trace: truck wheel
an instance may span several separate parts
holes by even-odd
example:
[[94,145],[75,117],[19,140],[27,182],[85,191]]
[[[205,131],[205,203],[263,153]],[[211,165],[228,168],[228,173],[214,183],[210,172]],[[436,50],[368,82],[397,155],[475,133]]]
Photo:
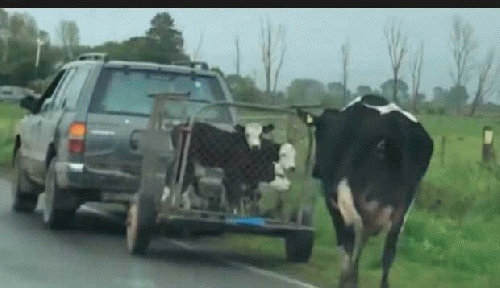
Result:
[[17,212],[33,212],[36,207],[38,198],[38,190],[27,178],[21,164],[20,152],[18,151],[15,155],[14,159],[13,180],[12,187],[13,191],[13,210]]
[[51,230],[60,229],[64,229],[72,227],[75,223],[76,213],[77,207],[62,209],[57,209],[57,200],[65,196],[64,194],[69,192],[64,189],[61,189],[58,185],[56,179],[56,174],[55,169],[56,159],[54,156],[50,161],[45,180],[45,202],[43,214],[44,225]]
[[[314,236],[313,231],[301,230],[289,233],[285,238],[285,245],[287,258],[289,262],[296,263],[307,263],[312,253],[313,244],[314,240]],[[310,210],[303,209],[301,214],[302,214],[299,224],[303,226],[312,226],[312,214]],[[291,218],[297,217],[299,213],[295,212]]]
[[126,221],[127,243],[128,250],[131,255],[143,255],[146,251],[149,245],[154,229],[156,217],[154,197],[150,194],[139,192],[130,204]]

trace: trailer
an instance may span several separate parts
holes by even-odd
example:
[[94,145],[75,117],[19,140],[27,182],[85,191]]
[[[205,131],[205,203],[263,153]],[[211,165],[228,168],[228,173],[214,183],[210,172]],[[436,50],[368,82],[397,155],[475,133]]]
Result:
[[[290,262],[303,263],[308,261],[312,251],[314,239],[313,217],[318,184],[311,176],[314,144],[311,130],[298,119],[294,106],[269,106],[228,101],[214,102],[190,99],[189,94],[152,93],[152,111],[147,129],[134,131],[130,138],[130,145],[137,147],[143,158],[140,187],[129,205],[126,224],[127,230],[126,238],[128,251],[133,255],[143,255],[147,250],[151,239],[155,237],[170,237],[178,235],[201,236],[218,236],[228,233],[257,234],[284,238],[287,258]],[[253,176],[247,172],[240,175],[251,175],[246,178],[230,177],[232,166],[223,163],[217,167],[205,167],[192,163],[193,139],[206,139],[202,145],[214,143],[223,148],[244,147],[237,143],[216,143],[217,139],[205,138],[193,134],[193,126],[197,123],[206,123],[223,131],[234,132],[236,124],[245,125],[249,123],[274,124],[275,130],[267,135],[263,135],[264,141],[281,144],[288,143],[294,147],[295,172],[286,171],[274,180],[250,185],[243,184],[237,181]],[[250,154],[245,150],[230,159],[244,160]],[[213,155],[204,155],[204,160],[209,161]]]

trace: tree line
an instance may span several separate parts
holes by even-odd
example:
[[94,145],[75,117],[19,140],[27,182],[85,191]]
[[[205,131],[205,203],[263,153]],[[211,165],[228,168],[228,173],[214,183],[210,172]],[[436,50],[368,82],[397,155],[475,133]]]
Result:
[[[350,70],[351,45],[348,39],[339,47],[341,52],[340,65],[342,72],[340,81],[324,84],[314,79],[294,79],[284,91],[277,91],[281,69],[284,65],[287,49],[285,28],[281,25],[274,26],[268,17],[266,23],[261,20],[261,61],[265,85],[262,91],[257,87],[255,77],[241,75],[241,40],[239,36],[235,36],[235,73],[227,75],[217,67],[211,67],[225,78],[229,88],[237,101],[254,102],[262,102],[272,104],[297,103],[312,103],[337,106],[345,105],[356,96],[371,93],[381,95],[417,113],[426,95],[419,93],[421,74],[425,72],[424,41],[415,50],[408,46],[408,32],[404,31],[403,20],[389,19],[383,31],[387,44],[390,68],[393,76],[376,89],[362,84],[353,91],[347,90]],[[122,41],[108,41],[96,46],[79,45],[79,28],[75,21],[63,20],[58,24],[56,36],[62,45],[52,45],[49,33],[38,28],[35,19],[27,13],[8,13],[0,7],[0,85],[27,86],[36,90],[41,90],[50,77],[62,64],[76,59],[79,54],[89,52],[100,52],[107,53],[110,59],[116,60],[153,62],[170,65],[173,61],[199,60],[203,39],[203,33],[191,56],[185,50],[182,32],[175,27],[174,20],[168,12],[157,13],[150,21],[150,27],[142,36],[134,36]],[[469,96],[465,85],[475,76],[477,83],[469,115],[473,115],[479,105],[490,99],[497,90],[497,83],[500,70],[493,46],[482,60],[477,54],[478,42],[473,26],[459,16],[454,16],[448,41],[453,62],[449,72],[454,84],[450,88],[433,87],[433,102],[438,106],[457,113],[461,113]],[[410,78],[410,85],[402,80],[407,73]]]
[[15,12],[10,14],[0,7],[0,38],[1,42],[0,51],[1,58],[0,73],[0,85],[27,86],[39,90],[39,86],[45,84],[50,77],[63,64],[76,59],[81,53],[96,52],[107,53],[112,60],[144,61],[168,64],[174,61],[185,61],[191,58],[184,52],[182,32],[175,28],[174,21],[170,15],[164,12],[156,14],[151,21],[151,25],[144,35],[132,37],[122,42],[109,41],[97,46],[79,45],[79,28],[75,21],[67,20],[60,21],[56,29],[57,33],[56,37],[62,45],[52,45],[49,33],[38,28],[35,19],[27,13],[21,13]]

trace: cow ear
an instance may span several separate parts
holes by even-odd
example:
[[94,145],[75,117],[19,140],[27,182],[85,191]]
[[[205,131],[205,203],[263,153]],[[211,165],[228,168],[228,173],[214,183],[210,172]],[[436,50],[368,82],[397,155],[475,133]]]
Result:
[[274,130],[275,128],[275,127],[271,122],[269,125],[265,126],[263,126],[262,133],[264,133],[265,134],[270,132]]
[[318,123],[318,117],[311,114],[299,108],[297,108],[297,115],[306,125],[311,126],[316,126]]

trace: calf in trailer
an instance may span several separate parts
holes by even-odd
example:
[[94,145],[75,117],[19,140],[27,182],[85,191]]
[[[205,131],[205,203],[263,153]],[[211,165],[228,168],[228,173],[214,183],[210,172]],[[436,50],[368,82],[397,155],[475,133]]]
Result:
[[295,163],[296,151],[292,144],[289,143],[279,144],[267,139],[262,139],[262,145],[260,149],[251,151],[249,160],[245,162],[246,166],[244,172],[246,177],[254,189],[257,186],[259,182],[273,182],[281,179],[284,175],[285,170],[294,172],[296,164]]
[[245,192],[246,190],[245,196],[249,197],[253,196],[252,193],[256,193],[257,199],[260,199],[260,194],[257,190],[258,185],[263,182],[268,183],[274,188],[279,191],[289,190],[290,182],[285,175],[285,171],[294,171],[296,165],[295,161],[296,151],[292,144],[289,143],[279,144],[267,139],[261,139],[261,149],[250,151],[248,159],[242,163],[242,170],[244,177],[244,184],[246,187]]
[[[276,180],[275,177],[276,164],[285,169],[293,169],[295,166],[295,151],[291,144],[285,144],[281,145],[273,143],[267,139],[258,138],[260,149],[255,150],[251,150],[246,135],[242,133],[242,130],[237,128],[235,132],[224,131],[208,124],[196,122],[194,122],[185,175],[184,184],[182,190],[183,192],[191,184],[196,192],[197,188],[194,174],[195,164],[205,167],[214,167],[223,168],[225,173],[224,182],[227,189],[228,199],[232,206],[237,205],[240,199],[244,194],[244,190],[242,186],[251,187],[256,187],[259,182],[266,181],[270,182]],[[179,149],[179,137],[181,129],[185,129],[189,124],[183,124],[175,127],[172,133],[172,138],[175,149]],[[182,152],[178,154],[182,157]]]
[[363,246],[369,237],[376,235],[383,231],[387,234],[383,255],[383,271],[381,287],[388,287],[388,273],[395,256],[397,239],[406,219],[407,214],[413,202],[418,184],[426,172],[433,153],[433,140],[414,116],[382,98],[374,95],[366,95],[356,99],[340,111],[333,109],[326,109],[321,116],[315,116],[298,109],[298,115],[307,125],[316,127],[316,160],[313,177],[321,179],[327,207],[332,218],[337,236],[337,244],[341,253],[341,268],[340,287],[357,287],[358,277],[358,263]]
[[[187,187],[191,185],[196,193],[198,191],[197,182],[195,178],[195,166],[198,165],[204,167],[223,168],[225,173],[225,181],[229,196],[242,195],[241,187],[232,183],[242,181],[243,176],[238,170],[240,163],[245,157],[240,157],[250,151],[244,135],[238,131],[233,132],[222,130],[208,124],[199,122],[195,122],[192,127],[191,138],[184,177],[183,186],[181,191],[185,192]],[[178,157],[183,157],[183,150],[186,139],[186,134],[181,132],[186,130],[190,125],[185,123],[175,126],[172,132],[172,140],[174,148],[178,153]],[[183,139],[182,146],[179,145],[180,135],[183,135]],[[229,197],[228,201],[233,202],[233,197]],[[179,177],[180,173],[175,173]]]

